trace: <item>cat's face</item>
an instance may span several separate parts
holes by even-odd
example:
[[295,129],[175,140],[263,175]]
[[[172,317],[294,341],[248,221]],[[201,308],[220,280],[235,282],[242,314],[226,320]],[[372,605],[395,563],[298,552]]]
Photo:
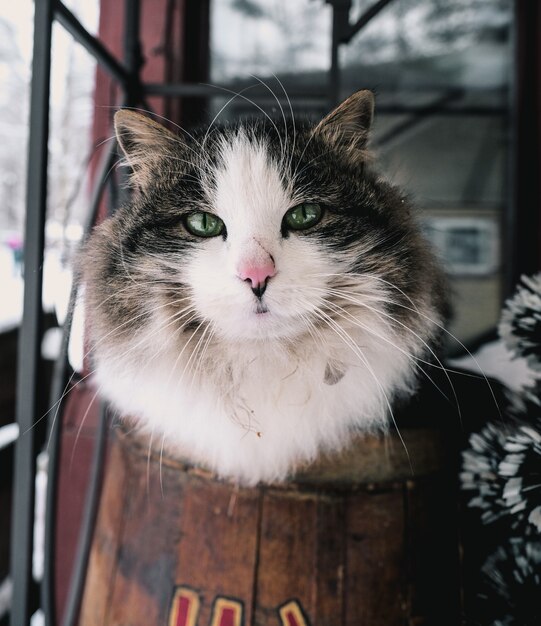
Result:
[[[182,222],[191,242],[183,272],[198,311],[230,339],[293,337],[309,328],[311,316],[321,307],[323,300],[322,286],[330,275],[343,270],[346,265],[327,245],[321,233],[330,220],[328,203],[324,192],[295,184],[294,165],[281,161],[280,147],[249,136],[241,129],[220,146],[218,159],[210,178],[205,184],[206,209],[212,217],[196,212]],[[190,225],[198,226],[197,220],[215,220],[219,220],[213,237],[197,237]]]
[[[384,283],[395,281],[412,263],[423,259],[422,247],[411,230],[408,213],[396,191],[367,170],[365,145],[372,116],[373,98],[369,92],[358,92],[319,123],[265,120],[229,128],[217,127],[188,139],[175,136],[161,126],[136,113],[121,110],[116,117],[117,137],[134,172],[133,180],[139,190],[131,204],[121,209],[108,228],[106,276],[101,279],[111,288],[121,290],[125,282],[124,304],[141,323],[194,329],[211,328],[217,336],[232,340],[288,338],[317,333],[319,326],[328,324],[327,316],[337,317],[329,302],[342,307],[342,315],[354,305],[349,299],[388,291]],[[148,300],[139,310],[128,300],[138,284]],[[416,289],[420,280],[413,271],[408,278],[410,292]]]

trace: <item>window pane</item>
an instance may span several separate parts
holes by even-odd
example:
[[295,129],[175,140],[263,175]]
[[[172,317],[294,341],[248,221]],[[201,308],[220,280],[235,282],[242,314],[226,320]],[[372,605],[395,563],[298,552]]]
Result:
[[289,74],[293,68],[295,73],[303,74],[317,70],[327,70],[329,66],[331,8],[320,1],[308,0],[297,0],[293,2],[286,0],[215,0],[212,4],[211,31],[211,78],[218,83],[253,75],[263,78],[278,74]]
[[[376,116],[372,142],[382,173],[412,196],[428,235],[437,248],[450,277],[455,313],[450,329],[463,341],[472,341],[496,325],[501,307],[502,268],[501,249],[501,224],[508,202],[509,79],[512,56],[510,37],[512,6],[505,0],[393,0],[346,45],[340,46],[340,89],[342,98],[361,88],[371,88],[376,94]],[[234,91],[253,85],[220,114],[227,119],[259,112],[245,98],[254,99],[263,109],[281,112],[252,74],[279,90],[274,73],[292,95],[293,111],[321,115],[329,109],[328,93],[332,23],[331,5],[313,0],[295,2],[251,0],[214,0],[211,39],[211,78],[216,83],[228,82]],[[352,0],[350,24],[374,4],[372,0]],[[214,98],[214,113],[227,102],[228,98]]]
[[[359,87],[359,77],[377,93],[377,117],[374,132],[374,144],[385,174],[410,194],[419,208],[429,236],[438,249],[450,276],[455,314],[450,330],[464,341],[472,341],[497,324],[501,305],[502,267],[500,232],[503,214],[507,210],[509,74],[512,55],[510,40],[511,3],[498,0],[395,0],[344,49],[342,54],[344,95]],[[371,2],[356,0],[355,9],[360,14]]]

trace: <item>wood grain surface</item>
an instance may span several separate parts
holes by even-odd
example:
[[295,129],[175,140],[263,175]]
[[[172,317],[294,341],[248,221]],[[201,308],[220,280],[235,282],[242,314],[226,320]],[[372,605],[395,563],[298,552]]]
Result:
[[421,428],[404,434],[410,457],[405,454],[402,444],[391,436],[358,439],[341,457],[321,459],[282,485],[262,485],[255,488],[239,488],[177,459],[154,453],[143,439],[116,431],[108,461],[80,619],[81,626],[343,626],[444,626],[460,623],[459,561],[454,477],[447,470],[440,434]]

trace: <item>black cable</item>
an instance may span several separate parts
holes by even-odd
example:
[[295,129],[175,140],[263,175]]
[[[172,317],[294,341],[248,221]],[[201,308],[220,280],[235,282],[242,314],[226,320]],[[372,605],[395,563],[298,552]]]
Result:
[[[104,457],[106,448],[106,408],[101,404],[99,420],[91,468],[91,477],[86,496],[84,513],[79,535],[78,545],[72,569],[72,582],[69,589],[63,621],[63,626],[76,626],[82,599],[99,500]],[[55,626],[54,593],[54,567],[56,498],[60,428],[51,423],[51,447],[47,500],[45,545],[47,550],[42,592],[46,626]],[[124,55],[129,76],[124,85],[124,105],[132,105],[143,98],[143,91],[140,79],[140,71],[143,61],[139,38],[140,0],[126,0],[126,26],[124,36]],[[91,205],[90,218],[84,230],[86,239],[94,223],[109,174],[114,164],[116,142],[112,141],[103,161]],[[66,351],[61,352],[53,388],[56,395],[53,399],[53,403],[62,398],[67,369],[67,349],[71,328],[67,328],[63,336],[62,348]],[[77,296],[77,280],[74,280],[70,302],[75,303]],[[68,326],[71,327],[73,312],[72,308]]]
[[67,373],[69,369],[68,352],[69,341],[77,293],[77,289],[74,284],[71,291],[67,315],[62,330],[62,338],[59,356],[56,361],[54,366],[50,397],[51,415],[48,421],[47,435],[48,449],[47,480],[44,539],[44,566],[43,577],[40,589],[41,603],[46,625],[51,626],[55,625],[55,604],[53,580],[55,575],[53,566],[56,543],[55,539],[57,484],[60,434],[61,429],[59,423],[63,404],[62,395],[68,380]]
[[[48,420],[47,440],[48,444],[48,477],[47,484],[44,541],[44,569],[41,587],[41,603],[46,626],[56,626],[54,582],[54,568],[56,541],[56,515],[58,467],[61,429],[60,425],[63,403],[63,398],[68,380],[69,365],[68,352],[74,310],[78,294],[78,283],[74,276],[70,296],[67,314],[62,330],[62,337],[59,355],[55,363],[51,385],[50,402],[51,409]],[[95,223],[105,187],[116,158],[116,143],[113,139],[102,156],[97,177],[98,182],[91,198],[89,215],[83,231],[83,242],[85,241]]]
[[105,453],[107,446],[107,410],[105,404],[101,402],[93,457],[91,467],[91,473],[82,521],[79,534],[79,539],[72,572],[72,580],[67,598],[63,621],[63,626],[76,626],[78,619],[86,578],[88,562],[93,539],[93,532],[95,525],[100,497]]

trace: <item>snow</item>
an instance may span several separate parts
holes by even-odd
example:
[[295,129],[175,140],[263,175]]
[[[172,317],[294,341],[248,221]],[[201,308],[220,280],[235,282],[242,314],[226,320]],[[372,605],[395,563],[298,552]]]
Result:
[[[9,331],[19,327],[22,320],[24,288],[24,283],[20,269],[16,265],[12,251],[9,247],[0,244],[0,333]],[[70,267],[62,262],[60,250],[53,248],[46,251],[43,269],[43,295],[42,299],[44,311],[49,312],[54,312],[60,325],[64,322],[67,313],[72,281],[72,272]],[[76,307],[69,350],[70,364],[76,369],[80,369],[82,365],[84,322],[81,307]],[[58,354],[60,343],[57,329],[53,329],[51,333],[46,334],[42,347],[44,358],[54,360]]]
[[0,332],[5,332],[18,327],[22,318],[23,300],[23,281],[17,269],[13,260],[13,252],[6,246],[0,246],[0,286],[1,290],[0,303]]
[[501,340],[497,340],[486,344],[481,347],[475,355],[449,360],[450,364],[467,369],[478,374],[480,370],[487,376],[495,378],[510,388],[515,391],[519,391],[525,387],[533,385],[536,379],[535,374],[528,366],[525,359],[514,357],[507,349]]

